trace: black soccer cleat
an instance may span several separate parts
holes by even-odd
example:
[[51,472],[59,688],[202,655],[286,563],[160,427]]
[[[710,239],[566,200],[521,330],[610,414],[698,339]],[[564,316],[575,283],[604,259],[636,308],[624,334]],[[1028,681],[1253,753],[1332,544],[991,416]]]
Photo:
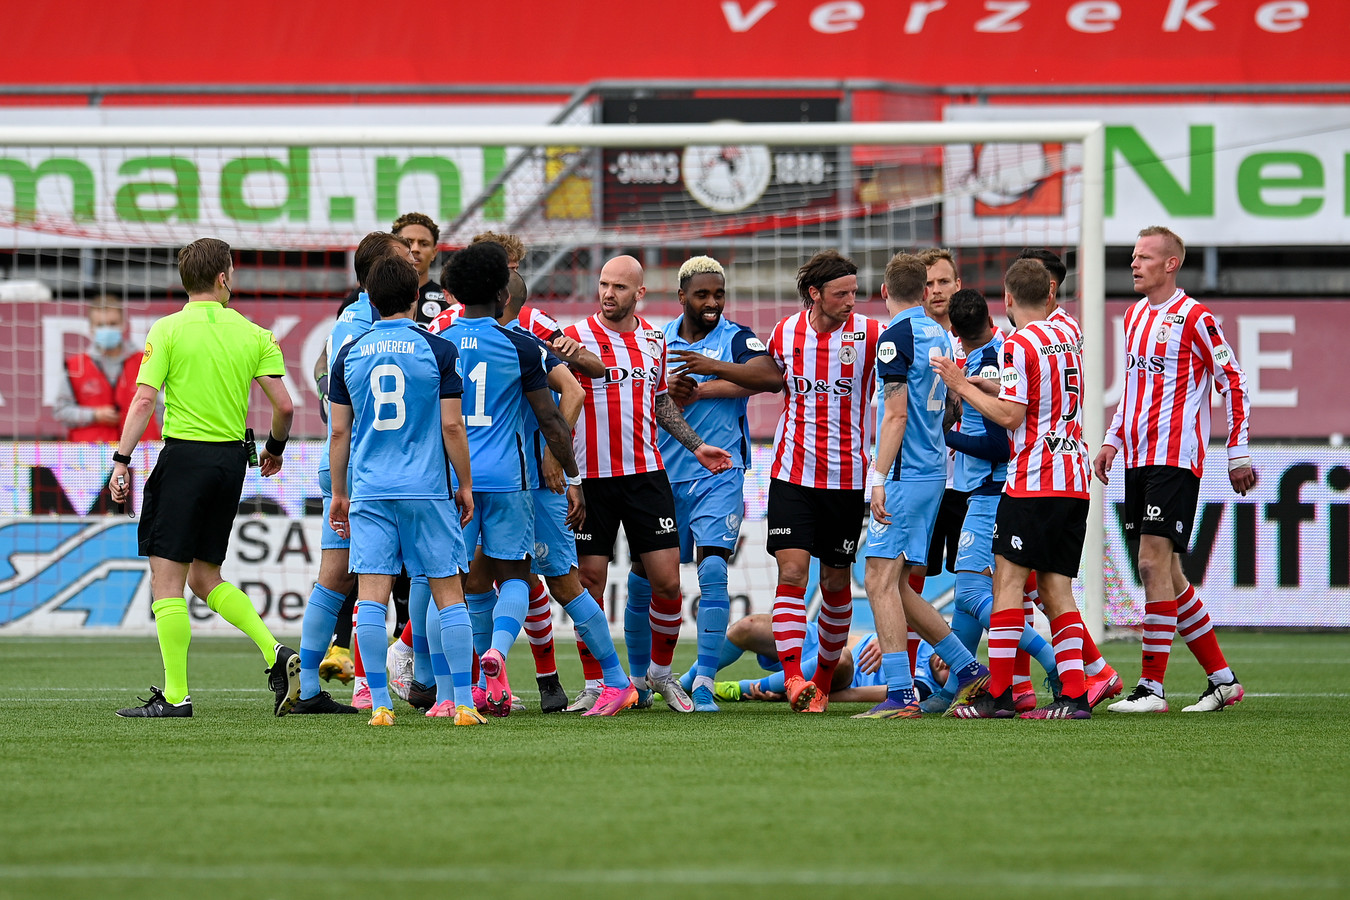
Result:
[[274,714],[278,717],[284,716],[292,710],[299,696],[300,686],[300,659],[297,653],[290,648],[278,643],[276,647],[276,660],[273,666],[265,670],[268,677],[268,686],[275,694]]
[[334,700],[328,692],[321,691],[313,697],[298,699],[290,711],[291,715],[312,714],[358,714],[356,707],[340,703]]
[[152,697],[148,700],[137,697],[144,705],[139,707],[126,708],[117,710],[116,715],[125,718],[193,717],[193,711],[190,696],[185,696],[182,702],[175,704],[169,703],[162,692],[158,687],[152,686],[150,690]]
[[569,699],[556,673],[536,678],[540,692],[540,706],[543,713],[551,713],[564,711],[569,703]]
[[425,711],[434,706],[437,701],[437,692],[434,684],[427,686],[413,679],[408,682],[408,691],[407,702],[416,709]]

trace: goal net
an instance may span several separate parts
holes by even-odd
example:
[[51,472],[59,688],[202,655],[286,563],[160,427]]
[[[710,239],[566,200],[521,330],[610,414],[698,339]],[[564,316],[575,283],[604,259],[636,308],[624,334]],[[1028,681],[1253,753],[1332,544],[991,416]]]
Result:
[[[1071,269],[1060,300],[1084,324],[1085,397],[1103,397],[1103,260],[1100,125],[1084,122],[843,124],[575,125],[480,128],[101,128],[0,128],[0,553],[0,632],[152,631],[146,564],[136,556],[134,521],[113,511],[104,487],[112,448],[104,438],[69,441],[75,404],[69,361],[92,350],[91,307],[120,306],[130,349],[139,346],[151,322],[182,305],[174,261],[177,248],[203,235],[225,239],[235,250],[236,308],[277,335],[288,364],[288,386],[297,404],[296,432],[282,474],[266,481],[250,473],[225,569],[281,632],[295,631],[318,566],[319,494],[315,474],[324,435],[310,372],[343,296],[352,288],[351,251],[362,236],[415,209],[437,221],[442,251],[463,246],[482,230],[515,234],[528,249],[520,268],[534,303],[565,324],[594,313],[597,273],[607,257],[628,252],[643,262],[648,292],[639,313],[658,327],[679,314],[674,275],[685,258],[705,253],[718,259],[729,273],[726,315],[766,337],[776,321],[797,310],[795,271],[814,252],[835,247],[859,265],[859,312],[887,320],[879,289],[885,263],[896,251],[945,246],[953,253],[963,287],[982,290],[1002,323],[1002,272],[1023,247],[1048,247]],[[782,399],[761,396],[751,401],[754,467],[748,476],[742,542],[731,568],[733,615],[770,609],[777,574],[763,547],[769,447]],[[1111,570],[1104,574],[1101,497],[1095,498],[1079,593],[1091,628],[1100,632],[1112,603],[1129,604]],[[146,440],[136,452],[133,495],[138,500],[160,445]],[[626,550],[621,545],[611,572],[611,616],[625,594]],[[1104,429],[1101,403],[1084,403],[1085,433],[1094,447]],[[925,591],[940,607],[950,602],[952,575],[934,572]],[[685,576],[688,623],[699,591],[691,566]],[[191,609],[208,631],[213,616],[196,601]],[[260,394],[250,424],[266,428]],[[863,601],[860,559],[854,593]]]

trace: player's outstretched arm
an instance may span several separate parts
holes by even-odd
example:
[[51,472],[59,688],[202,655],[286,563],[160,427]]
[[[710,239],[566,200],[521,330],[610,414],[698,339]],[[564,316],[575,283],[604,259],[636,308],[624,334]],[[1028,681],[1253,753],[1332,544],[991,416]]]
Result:
[[1103,444],[1093,461],[1092,468],[1094,476],[1104,485],[1109,483],[1109,473],[1117,453],[1117,448],[1109,444]]
[[899,453],[907,425],[907,409],[908,387],[905,382],[893,381],[884,383],[882,391],[883,417],[878,434],[876,457],[873,463],[872,485],[870,498],[871,512],[874,519],[881,524],[890,524],[891,518],[885,506],[885,476],[890,472]]
[[586,348],[577,340],[559,332],[547,343],[555,354],[571,367],[590,378],[599,378],[605,375],[605,366],[596,354]]
[[[125,448],[125,455],[129,457],[142,436],[155,409],[158,390],[150,385],[138,384],[132,400],[129,406],[127,418],[119,441],[114,451],[119,454]],[[109,483],[111,499],[116,503],[125,503],[129,494],[128,470],[126,465],[115,460]]]
[[715,474],[730,468],[731,464],[730,454],[722,448],[707,444],[686,421],[678,407],[668,395],[664,393],[657,396],[655,403],[655,413],[658,424],[684,446],[692,452],[703,466]]
[[1025,419],[1027,409],[1024,404],[987,395],[979,386],[967,378],[962,368],[952,360],[941,356],[930,358],[930,364],[948,386],[949,391],[956,393],[970,404],[987,419],[1010,431],[1017,429]]
[[454,499],[460,511],[460,523],[463,528],[473,517],[472,479],[470,467],[470,452],[462,415],[461,401],[459,397],[444,398],[440,400],[443,445],[446,456],[449,460],[457,478],[458,484]]
[[[781,372],[771,356],[757,356],[743,363],[737,363],[725,360],[715,360],[697,351],[687,350],[672,350],[669,354],[671,364],[679,367],[673,370],[676,375],[700,375],[709,376],[735,385],[750,393],[731,394],[727,396],[747,396],[754,393],[768,392],[773,393],[781,392],[784,386]],[[700,388],[700,397],[712,396],[702,392],[713,384],[705,382]]]
[[262,476],[269,477],[282,469],[282,455],[285,443],[288,439],[294,416],[294,405],[282,378],[278,376],[262,376],[255,379],[272,405],[272,414],[269,432],[269,436],[276,441],[282,443],[283,450],[275,454],[266,449],[266,441],[259,455]]
[[330,525],[340,537],[350,538],[350,530],[348,517],[349,499],[347,492],[350,451],[350,438],[354,412],[350,405],[334,402],[330,408],[330,420],[332,431],[330,442],[330,469],[332,480],[332,496],[330,504]]

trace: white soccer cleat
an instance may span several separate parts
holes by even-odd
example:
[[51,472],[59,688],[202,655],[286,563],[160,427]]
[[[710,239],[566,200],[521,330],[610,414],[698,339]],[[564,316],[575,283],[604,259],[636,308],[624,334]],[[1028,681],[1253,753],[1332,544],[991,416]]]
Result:
[[571,713],[584,713],[589,711],[595,704],[602,692],[600,687],[587,686],[575,698],[572,703],[565,708],[564,712]]
[[678,678],[671,672],[657,678],[650,670],[646,678],[647,684],[651,690],[661,695],[670,709],[680,713],[693,713],[695,704],[680,684]]
[[1169,706],[1165,698],[1155,693],[1143,685],[1137,685],[1127,698],[1108,705],[1108,710],[1118,713],[1163,713],[1168,712]]
[[413,681],[414,663],[414,655],[410,647],[406,650],[399,649],[406,646],[400,641],[395,641],[388,649],[386,657],[386,667],[390,681],[398,681],[409,682]]
[[1183,708],[1183,712],[1220,711],[1241,701],[1245,693],[1243,687],[1236,680],[1227,684],[1215,685],[1211,683],[1203,693],[1195,704]]

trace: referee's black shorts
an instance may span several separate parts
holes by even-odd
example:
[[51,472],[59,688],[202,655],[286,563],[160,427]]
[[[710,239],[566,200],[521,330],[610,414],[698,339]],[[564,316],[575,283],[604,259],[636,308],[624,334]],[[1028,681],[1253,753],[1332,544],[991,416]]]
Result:
[[146,485],[138,531],[138,547],[141,556],[155,556],[182,563],[189,563],[197,559],[219,566],[224,562],[240,500],[247,466],[247,454],[243,442],[213,443],[167,439]]

